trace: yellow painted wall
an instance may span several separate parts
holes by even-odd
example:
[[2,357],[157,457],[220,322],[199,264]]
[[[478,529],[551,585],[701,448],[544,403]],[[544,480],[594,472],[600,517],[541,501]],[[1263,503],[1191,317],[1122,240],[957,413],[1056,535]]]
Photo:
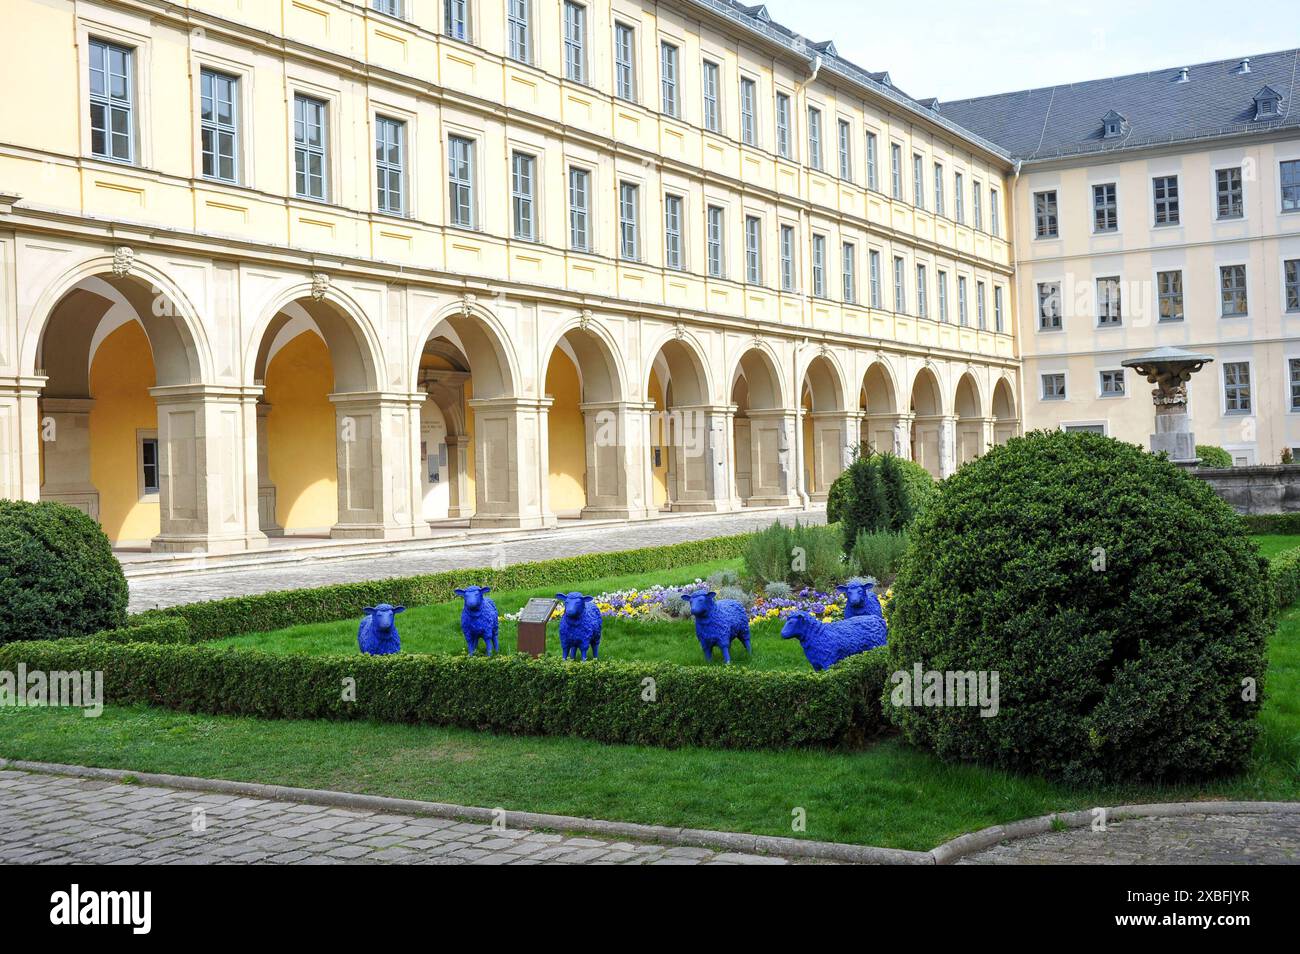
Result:
[[315,333],[305,332],[288,343],[274,356],[266,372],[265,398],[272,408],[267,421],[269,475],[277,490],[276,504],[277,520],[286,530],[331,527],[338,519],[335,411],[328,398],[333,386],[333,370],[327,346]]
[[113,543],[148,541],[160,532],[160,515],[157,495],[142,499],[139,490],[137,435],[138,430],[156,431],[157,411],[155,401],[148,391],[156,382],[149,341],[140,325],[132,320],[112,332],[101,344],[93,360],[90,377],[90,393],[95,402],[90,415],[91,458],[91,481],[99,492],[100,522]]
[[817,464],[818,456],[816,444],[814,423],[811,415],[812,405],[810,394],[804,393],[802,401],[802,406],[804,410],[803,423],[803,465],[807,478],[806,486],[810,488],[817,486]]
[[553,512],[578,511],[586,505],[585,480],[586,458],[586,441],[583,415],[579,407],[581,396],[577,369],[566,354],[556,349],[552,356],[547,369],[545,393],[554,398],[548,417],[550,470],[549,479],[550,506]]
[[666,506],[668,498],[667,478],[668,464],[668,452],[664,444],[663,410],[664,412],[663,389],[655,371],[652,368],[649,381],[649,400],[653,402],[655,407],[655,417],[652,423],[652,455],[655,447],[660,448],[660,458],[658,466],[654,466],[652,456],[653,485],[653,498],[656,509]]

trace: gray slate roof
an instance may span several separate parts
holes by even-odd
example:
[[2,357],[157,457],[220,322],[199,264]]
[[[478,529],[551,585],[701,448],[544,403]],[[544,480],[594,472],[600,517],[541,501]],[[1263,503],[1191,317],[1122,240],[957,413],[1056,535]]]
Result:
[[[1241,57],[1112,78],[941,103],[940,115],[1003,147],[1016,159],[1033,160],[1138,148],[1146,146],[1280,128],[1300,127],[1300,104],[1296,104],[1300,49],[1249,56],[1250,72],[1240,73]],[[1278,119],[1255,120],[1255,95],[1269,85],[1282,96]],[[1118,138],[1103,139],[1102,119],[1112,109],[1127,121],[1126,133]],[[1180,70],[1187,69],[1187,82],[1179,82]]]

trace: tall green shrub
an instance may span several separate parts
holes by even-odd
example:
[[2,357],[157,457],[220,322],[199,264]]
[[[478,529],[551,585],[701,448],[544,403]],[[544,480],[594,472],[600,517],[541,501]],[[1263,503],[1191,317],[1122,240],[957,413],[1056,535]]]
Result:
[[1233,460],[1229,452],[1221,447],[1214,445],[1196,445],[1196,452],[1200,462],[1200,466],[1214,468],[1227,468],[1233,466]]
[[858,535],[848,561],[856,574],[872,577],[878,581],[893,577],[896,573],[908,545],[908,536],[906,532],[895,533],[887,531],[863,531]]
[[107,538],[98,524],[83,512],[59,503],[0,500],[0,642],[80,636],[125,625],[128,590],[124,575]]
[[747,576],[760,586],[773,581],[786,581],[791,569],[792,542],[790,529],[778,521],[768,527],[753,534],[746,540],[743,551],[743,559]]
[[797,521],[791,532],[792,560],[786,582],[796,589],[810,586],[825,592],[844,579],[846,571],[838,528],[826,526],[800,525]]
[[843,509],[840,515],[843,552],[849,555],[861,532],[904,532],[914,519],[917,509],[913,502],[911,488],[916,479],[905,467],[901,459],[891,454],[873,454],[855,460],[840,478],[846,480]]

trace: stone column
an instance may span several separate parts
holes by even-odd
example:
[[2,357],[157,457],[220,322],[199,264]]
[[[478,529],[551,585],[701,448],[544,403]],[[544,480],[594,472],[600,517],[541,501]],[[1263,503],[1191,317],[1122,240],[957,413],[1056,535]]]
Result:
[[471,527],[535,528],[556,526],[556,519],[549,507],[549,453],[547,421],[551,398],[504,398],[470,399],[469,405],[474,411],[476,506]]
[[84,512],[95,520],[99,520],[99,493],[91,481],[91,446],[89,421],[94,402],[91,398],[47,398],[40,400],[40,420],[39,424],[41,447],[44,454],[44,475],[40,495],[41,499],[60,502]]
[[654,404],[615,401],[581,403],[580,408],[584,416],[587,502],[580,514],[585,519],[640,519],[648,515],[649,486],[647,482],[649,458],[647,416]]
[[282,527],[278,524],[276,512],[277,500],[277,490],[269,475],[269,453],[268,420],[273,406],[260,400],[256,406],[256,416],[259,528],[269,537],[282,536],[284,532]]
[[942,415],[937,419],[939,428],[939,477],[944,478],[955,472],[958,463],[957,456],[957,418],[953,415]]
[[671,488],[670,493],[670,510],[688,512],[724,512],[730,509],[730,489],[726,486],[728,473],[726,454],[729,443],[725,429],[732,412],[732,405],[679,405],[668,409],[667,416],[669,443]]
[[813,485],[808,488],[811,499],[817,502],[825,502],[832,483],[849,464],[856,444],[860,412],[833,411],[829,412],[812,412],[813,428],[813,447],[807,451],[814,465],[811,469],[814,475]]
[[423,392],[353,392],[331,394],[337,421],[338,522],[330,532],[335,538],[406,539],[427,537],[431,530],[422,516],[422,485],[420,479],[420,411],[426,397]]
[[242,388],[199,384],[166,386],[149,389],[157,404],[158,417],[160,534],[151,542],[153,550],[163,552],[232,552],[266,546],[266,535],[259,529],[256,403],[263,390],[259,387]]
[[449,518],[462,518],[471,516],[474,512],[474,504],[469,491],[468,466],[471,438],[463,434],[448,434],[446,438],[448,453],[449,504],[448,511]]
[[0,498],[33,501],[39,500],[41,495],[40,476],[40,457],[41,425],[38,405],[39,397],[47,379],[43,376],[0,377]]
[[986,452],[996,445],[996,418],[992,417],[981,418],[981,454]]
[[797,506],[799,501],[795,471],[795,442],[798,425],[798,413],[792,409],[749,409],[752,464],[751,469],[752,492],[748,502],[749,506]]
[[[723,415],[723,436],[725,444],[723,486],[725,491],[729,510],[738,510],[744,505],[740,491],[740,471],[742,463],[737,443],[738,405],[727,405]],[[746,420],[745,427],[749,426]]]

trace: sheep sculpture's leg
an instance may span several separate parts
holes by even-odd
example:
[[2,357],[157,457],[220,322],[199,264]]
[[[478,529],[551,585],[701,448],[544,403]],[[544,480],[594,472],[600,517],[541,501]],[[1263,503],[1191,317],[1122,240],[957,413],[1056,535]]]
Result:
[[701,644],[706,662],[711,663],[712,661],[712,647],[707,644]]
[[470,657],[475,655],[477,640],[467,636],[466,639],[467,650]]
[[724,664],[729,665],[731,660],[730,657],[728,645],[724,642],[720,647],[723,654]]
[[591,644],[591,658],[595,661],[598,657],[598,649],[599,643],[595,642]]

